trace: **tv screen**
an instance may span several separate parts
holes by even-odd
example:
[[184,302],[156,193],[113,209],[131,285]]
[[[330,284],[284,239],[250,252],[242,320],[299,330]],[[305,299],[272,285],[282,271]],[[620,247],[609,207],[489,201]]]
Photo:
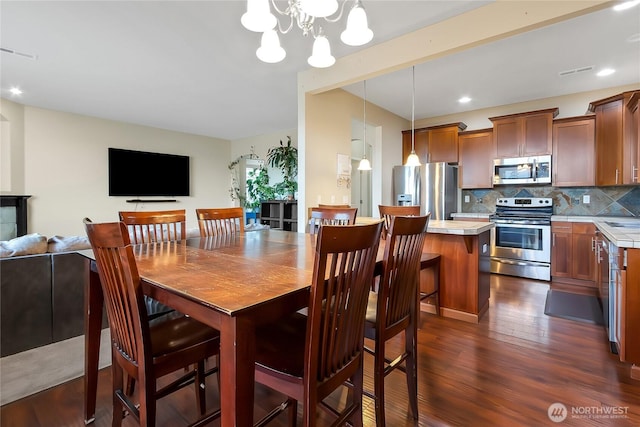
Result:
[[109,183],[109,196],[189,196],[190,182],[190,174],[189,157],[177,155],[109,148],[108,161]]

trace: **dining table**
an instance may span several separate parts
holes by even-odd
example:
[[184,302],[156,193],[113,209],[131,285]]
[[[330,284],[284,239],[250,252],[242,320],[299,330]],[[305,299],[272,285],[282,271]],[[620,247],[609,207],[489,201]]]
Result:
[[[253,426],[255,343],[255,327],[270,322],[307,306],[313,272],[316,235],[269,229],[215,237],[192,238],[180,241],[134,245],[133,248],[144,294],[156,300],[220,331],[220,351],[219,359],[221,426]],[[95,262],[93,260],[85,295],[85,423],[91,423],[95,418],[98,365],[103,306],[103,296]],[[92,251],[83,251],[86,256],[92,258]]]

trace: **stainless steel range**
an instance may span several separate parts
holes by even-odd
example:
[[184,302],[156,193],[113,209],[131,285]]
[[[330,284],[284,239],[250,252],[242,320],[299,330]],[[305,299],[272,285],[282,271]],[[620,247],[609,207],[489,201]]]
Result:
[[499,198],[496,204],[496,213],[489,218],[495,225],[491,232],[491,272],[496,273],[549,281],[550,277],[551,247],[551,218],[553,211],[553,200],[549,198]]

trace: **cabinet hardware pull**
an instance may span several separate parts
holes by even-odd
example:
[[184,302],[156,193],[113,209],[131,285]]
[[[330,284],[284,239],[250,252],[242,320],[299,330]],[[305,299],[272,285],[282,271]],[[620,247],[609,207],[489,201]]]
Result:
[[615,176],[615,184],[618,184],[619,170],[620,169],[616,169]]
[[637,166],[633,166],[632,169],[632,181],[634,182],[638,182],[638,168]]

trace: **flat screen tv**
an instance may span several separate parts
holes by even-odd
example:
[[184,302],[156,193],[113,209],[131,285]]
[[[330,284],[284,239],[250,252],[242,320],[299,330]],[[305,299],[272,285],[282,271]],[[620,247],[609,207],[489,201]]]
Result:
[[108,155],[109,189],[109,196],[190,196],[190,164],[188,156],[138,151],[113,148],[109,148]]

